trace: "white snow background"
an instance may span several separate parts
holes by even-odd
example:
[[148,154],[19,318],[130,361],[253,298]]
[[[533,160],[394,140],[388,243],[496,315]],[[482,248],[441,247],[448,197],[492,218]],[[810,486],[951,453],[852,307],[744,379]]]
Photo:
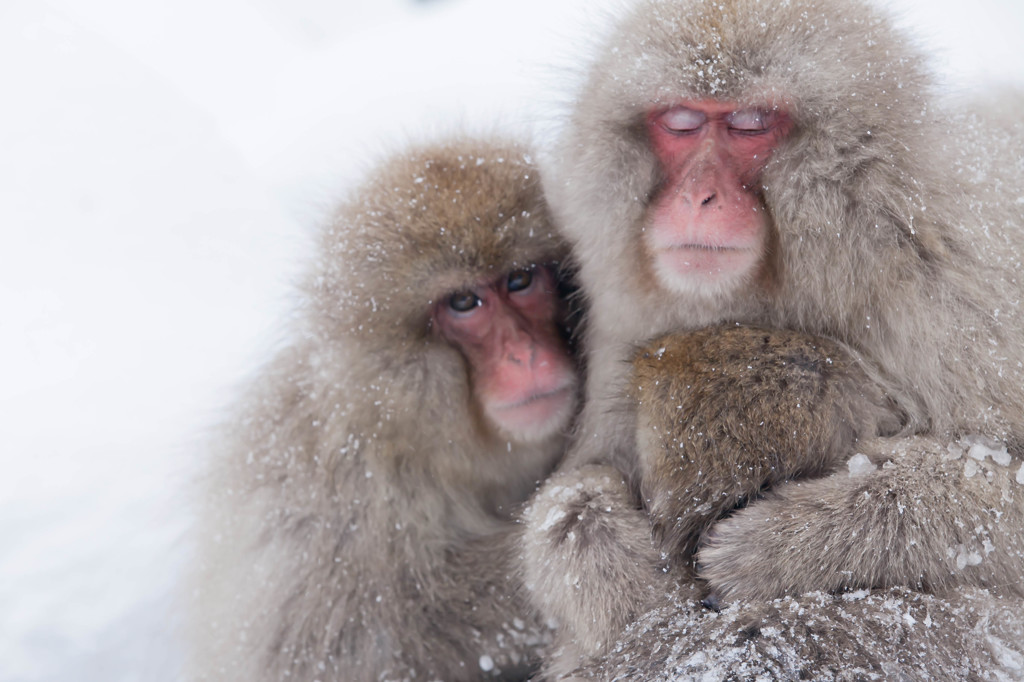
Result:
[[[545,130],[591,32],[602,23],[587,0],[88,0],[1,0],[0,7],[0,438],[0,677],[3,682],[172,680],[180,678],[182,649],[176,629],[177,579],[187,559],[184,535],[190,516],[189,480],[203,454],[205,435],[241,380],[267,356],[288,309],[289,288],[313,226],[326,207],[382,151],[441,129]],[[1024,4],[1016,0],[899,0],[903,20],[933,49],[953,91],[968,91],[979,82],[1024,82]]]

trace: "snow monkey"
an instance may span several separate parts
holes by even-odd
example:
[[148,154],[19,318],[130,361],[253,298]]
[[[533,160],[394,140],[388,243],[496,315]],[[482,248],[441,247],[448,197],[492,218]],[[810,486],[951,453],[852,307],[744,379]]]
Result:
[[676,333],[652,340],[637,355],[630,390],[635,406],[641,493],[657,537],[674,563],[687,569],[695,546],[709,525],[765,488],[787,480],[830,473],[849,456],[860,437],[900,431],[900,414],[887,402],[880,378],[871,379],[866,368],[851,351],[838,342],[793,331],[741,326],[716,326],[688,333]]
[[524,148],[503,142],[458,140],[401,153],[383,164],[337,211],[320,236],[318,252],[305,279],[293,342],[265,369],[227,429],[204,492],[202,571],[197,583],[195,630],[197,678],[213,680],[433,680],[524,679],[535,669],[550,632],[527,608],[517,580],[514,512],[565,452],[565,436],[577,405],[578,372],[569,345],[568,310],[559,288],[565,245],[555,233],[540,192],[539,178]]
[[[660,335],[737,324],[789,331],[840,346],[862,375],[849,403],[815,407],[857,415],[832,459],[864,454],[832,475],[784,483],[771,472],[772,447],[732,455],[745,464],[751,490],[771,483],[771,492],[712,525],[695,563],[713,593],[751,614],[770,599],[787,595],[806,623],[826,622],[849,642],[863,634],[843,619],[843,603],[799,596],[814,590],[913,589],[941,619],[948,641],[926,634],[915,643],[935,650],[918,675],[952,665],[972,631],[992,615],[993,628],[1010,627],[995,611],[965,617],[977,604],[1010,600],[1009,614],[1024,612],[1024,473],[1020,456],[1024,424],[1024,328],[1021,250],[1024,245],[1024,127],[1011,116],[1024,102],[1022,96],[997,96],[963,112],[935,96],[923,55],[881,14],[859,0],[642,0],[625,16],[599,49],[545,168],[545,190],[572,248],[589,313],[584,336],[587,365],[586,399],[576,440],[559,472],[546,482],[527,515],[524,567],[537,606],[559,616],[579,649],[588,653],[623,638],[600,669],[610,676],[645,667],[636,628],[661,626],[642,610],[665,588],[662,554],[671,560],[693,546],[692,496],[678,489],[679,447],[663,447],[644,419],[643,397],[630,390],[636,347]],[[724,665],[726,645],[680,614],[657,645],[684,639],[704,658]],[[848,660],[879,673],[881,664],[837,643],[816,652],[821,666]],[[652,513],[662,545],[651,553],[641,503]],[[792,641],[770,638],[765,650],[792,651]],[[760,633],[785,631],[777,618],[765,617]],[[756,333],[751,335],[749,357],[762,353]],[[641,621],[629,634],[615,629],[635,618]],[[794,426],[822,425],[811,416]],[[966,607],[967,593],[982,595]]]

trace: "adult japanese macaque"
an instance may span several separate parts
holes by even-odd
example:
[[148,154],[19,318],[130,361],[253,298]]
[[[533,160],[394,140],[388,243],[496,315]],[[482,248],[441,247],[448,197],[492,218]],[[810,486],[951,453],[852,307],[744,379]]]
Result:
[[[659,571],[659,554],[642,554],[646,522],[638,507],[647,503],[664,529],[694,510],[675,477],[664,473],[680,463],[678,448],[642,453],[659,440],[639,424],[630,384],[637,344],[663,334],[731,323],[789,330],[843,345],[869,381],[859,392],[870,403],[878,390],[892,416],[862,426],[842,456],[866,455],[831,476],[783,484],[761,469],[772,492],[712,526],[696,561],[713,594],[749,609],[787,594],[808,619],[821,619],[853,639],[832,601],[823,606],[799,596],[808,592],[910,587],[942,600],[947,614],[963,614],[966,590],[984,589],[984,599],[1010,600],[1019,614],[1024,590],[1024,488],[1020,449],[1024,426],[1024,327],[1020,255],[1024,242],[1024,130],[1005,113],[1020,109],[1022,97],[986,100],[972,112],[959,111],[935,98],[922,54],[881,15],[861,1],[651,0],[637,4],[602,45],[546,168],[546,192],[580,267],[580,283],[588,301],[586,401],[576,442],[560,472],[546,483],[529,512],[524,564],[536,603],[566,623],[581,651],[599,651],[620,636],[613,629],[638,616],[672,579]],[[667,558],[694,542],[690,529],[667,532]],[[627,636],[606,671],[641,659]],[[710,630],[684,626],[687,641],[714,652]],[[980,622],[948,615],[942,625],[964,634]],[[845,658],[841,647],[818,653],[833,664]],[[769,618],[761,632],[785,630]]]
[[414,150],[389,160],[339,208],[320,236],[319,250],[305,282],[293,342],[268,366],[229,425],[204,492],[202,571],[197,583],[194,628],[196,678],[214,680],[431,680],[522,679],[533,672],[549,633],[526,606],[515,572],[514,512],[564,453],[566,432],[577,406],[577,369],[568,345],[567,310],[560,295],[559,264],[565,253],[540,195],[538,175],[522,147],[498,142],[458,141]]

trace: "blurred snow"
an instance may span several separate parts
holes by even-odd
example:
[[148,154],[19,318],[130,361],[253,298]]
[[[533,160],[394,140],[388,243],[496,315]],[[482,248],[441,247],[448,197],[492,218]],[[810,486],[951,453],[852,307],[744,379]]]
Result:
[[[305,250],[310,226],[345,186],[382,151],[449,129],[543,131],[553,117],[579,53],[604,16],[585,0],[193,0],[134,2],[127,0],[4,0],[0,8],[0,223],[6,226],[0,261],[0,566],[0,682],[58,680],[173,680],[179,676],[176,579],[187,558],[182,538],[189,518],[188,482],[202,449],[205,431],[231,396],[232,387],[266,355],[287,312],[288,285]],[[940,52],[939,64],[954,91],[969,89],[975,81],[1024,81],[1024,6],[1014,0],[900,0],[904,21]]]

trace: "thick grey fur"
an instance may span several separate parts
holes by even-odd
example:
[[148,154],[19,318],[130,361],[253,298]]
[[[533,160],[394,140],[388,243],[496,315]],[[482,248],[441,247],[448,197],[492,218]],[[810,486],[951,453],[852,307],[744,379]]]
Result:
[[[759,613],[762,648],[755,644],[747,668],[727,668],[734,679],[789,677],[794,669],[811,678],[848,665],[870,677],[886,674],[885,656],[873,657],[866,621],[883,617],[873,596],[853,622],[843,601],[798,596],[818,590],[909,587],[929,594],[903,601],[945,609],[940,632],[908,626],[906,647],[923,647],[930,655],[906,660],[897,677],[976,679],[1021,675],[1020,614],[1024,613],[1024,310],[1024,127],[1013,115],[1024,103],[1017,92],[980,99],[967,111],[937,97],[923,54],[880,12],[857,0],[650,0],[636,4],[600,47],[546,168],[546,192],[573,250],[588,305],[586,402],[577,438],[564,466],[535,499],[528,516],[525,567],[536,574],[569,576],[565,581],[530,579],[536,604],[563,619],[562,655],[552,658],[551,676],[566,673],[609,679],[671,678],[657,647],[703,652],[705,662],[678,674],[683,680],[715,675],[734,650],[707,616],[660,621],[646,595],[673,592],[676,579],[657,570],[657,553],[627,559],[649,536],[649,524],[632,493],[639,488],[636,423],[626,395],[635,344],[660,334],[732,321],[803,332],[842,342],[877,372],[907,421],[901,435],[859,445],[879,467],[870,472],[789,483],[714,526],[711,544],[699,555],[703,578],[742,614]],[[647,112],[685,100],[711,98],[753,106],[778,105],[791,113],[796,127],[765,168],[761,191],[773,222],[774,288],[747,287],[717,296],[678,295],[659,286],[639,238],[660,172],[643,127]],[[768,600],[786,596],[804,625],[824,621],[835,637],[809,649],[786,634],[786,621]],[[979,653],[990,637],[1013,643],[1001,674]],[[554,523],[583,504],[594,513],[575,515],[582,523]],[[603,566],[593,542],[604,542],[612,565]],[[782,673],[771,650],[797,661]],[[623,633],[614,629],[635,620],[640,624]],[[589,655],[612,651],[592,666]]]
[[486,424],[471,392],[469,368],[461,353],[431,328],[431,307],[448,295],[535,263],[558,263],[566,246],[554,231],[540,193],[538,176],[524,147],[498,141],[457,140],[395,155],[352,192],[322,231],[318,251],[303,284],[291,342],[258,376],[216,443],[203,489],[204,506],[198,524],[200,568],[194,583],[192,632],[194,679],[237,682],[525,679],[537,666],[551,633],[527,608],[517,575],[514,512],[565,451],[565,433],[534,443],[513,442]]

